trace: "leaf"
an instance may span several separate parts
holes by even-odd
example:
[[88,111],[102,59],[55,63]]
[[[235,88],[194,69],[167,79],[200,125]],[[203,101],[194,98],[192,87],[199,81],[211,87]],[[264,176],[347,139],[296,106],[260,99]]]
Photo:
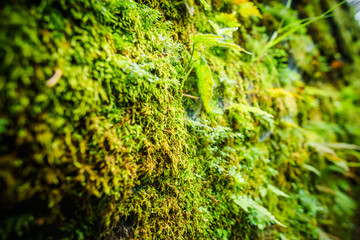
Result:
[[345,171],[348,172],[350,170],[348,165],[346,161],[340,158],[339,158],[335,160],[331,158],[332,155],[328,156],[326,156],[327,158],[328,159],[334,163],[336,165],[341,168]]
[[219,29],[218,35],[226,35],[230,37],[232,37],[232,34],[239,29],[237,28],[239,27],[235,27],[233,28],[223,28]]
[[279,189],[274,186],[270,184],[268,184],[268,189],[275,194],[279,196],[286,197],[284,198],[289,198],[289,195],[288,195]]
[[333,149],[329,147],[329,144],[330,144],[331,147],[331,143],[319,143],[310,142],[309,145],[310,146],[315,149],[318,153],[324,156],[329,160],[333,162],[333,163],[347,172],[348,170],[349,172],[349,167],[346,161],[338,156]]
[[238,30],[238,27],[230,28],[220,28],[217,24],[210,20],[209,19],[210,24],[214,29],[216,34],[222,36],[220,35],[225,35],[231,38],[233,33],[234,32]]
[[219,24],[214,23],[213,21],[209,20],[210,25],[212,26],[215,31],[216,34],[219,35],[218,32],[219,34],[220,28],[218,25]]
[[253,113],[261,117],[267,121],[271,123],[274,121],[272,115],[256,107],[247,106],[243,104],[235,104],[234,106],[239,110],[241,111]]
[[280,222],[265,208],[258,203],[253,200],[251,196],[240,196],[233,194],[231,197],[237,205],[241,207],[246,213],[247,211],[248,213],[249,209],[255,210],[258,214],[265,216],[268,220],[269,221],[274,222],[283,227],[287,227],[285,225]]
[[353,162],[349,162],[346,164],[350,167],[360,167],[360,163]]
[[200,61],[195,67],[196,74],[198,78],[198,84],[197,84],[200,96],[203,103],[205,109],[207,113],[211,113],[210,102],[212,95],[214,82],[212,77],[211,70],[205,59],[201,57]]
[[244,52],[248,54],[253,55],[252,53],[247,51],[239,46],[239,45],[231,43],[226,42],[218,41],[218,46],[224,47],[228,47],[233,48],[240,51]]
[[327,146],[326,144],[313,142],[310,142],[308,143],[310,147],[314,148],[317,152],[323,155],[325,154],[337,156],[334,150]]
[[223,39],[223,37],[212,34],[198,34],[194,35],[190,35],[190,37],[193,41],[193,46],[194,46],[199,43],[205,44],[203,45],[206,47],[216,46],[225,47],[230,47],[240,51],[245,52],[252,55],[253,54],[249,52],[242,48],[238,45],[233,43],[230,43],[222,41]]
[[197,44],[198,43],[202,43],[207,46],[209,46],[216,45],[219,39],[224,39],[220,36],[219,36],[212,34],[199,34],[193,35],[194,34],[190,35],[190,37],[193,41],[193,45]]
[[233,194],[232,197],[235,203],[239,206],[245,211],[248,212],[249,208],[253,205],[254,201],[250,198],[252,197],[246,196],[237,196]]
[[326,186],[322,185],[316,185],[316,189],[321,192],[326,193],[328,193],[332,195],[336,195],[335,194],[334,190],[333,190],[330,188]]
[[203,5],[205,10],[208,11],[212,10],[211,9],[211,6],[208,4],[206,0],[200,0],[200,1]]
[[324,19],[328,17],[332,11],[346,2],[347,1],[342,1],[324,13],[316,17],[304,19],[299,20],[292,24],[290,24],[278,30],[279,33],[284,32],[283,34],[277,37],[271,39],[265,47],[267,49],[268,49],[276,45],[283,40],[300,29],[305,27],[310,24],[321,19]]
[[281,124],[285,127],[292,128],[296,128],[300,129],[300,127],[295,123],[291,120],[285,119],[281,119]]
[[287,226],[283,224],[274,217],[276,216],[273,216],[271,212],[270,212],[264,207],[254,201],[255,205],[254,203],[253,208],[257,210],[258,212],[258,213],[262,214],[267,217],[268,217],[270,221],[274,222],[279,225],[283,227],[287,227]]
[[261,196],[264,197],[267,195],[268,191],[268,189],[264,187],[260,186],[259,191]]
[[307,164],[303,164],[302,166],[303,168],[312,172],[319,176],[322,174],[316,169],[316,168],[312,166]]
[[262,115],[267,117],[269,118],[273,118],[273,116],[265,111],[261,110],[260,108],[248,106],[241,104],[240,104],[242,108],[243,109],[249,112],[250,112],[254,113],[258,115]]
[[360,150],[360,147],[356,145],[352,144],[344,143],[326,143],[325,145],[329,147],[329,148],[341,150]]

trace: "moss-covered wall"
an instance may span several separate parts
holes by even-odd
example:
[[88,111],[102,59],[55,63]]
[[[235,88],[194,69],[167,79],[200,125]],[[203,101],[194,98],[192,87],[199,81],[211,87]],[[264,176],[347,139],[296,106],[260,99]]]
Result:
[[[357,35],[349,33],[349,24],[341,20],[350,14],[348,7],[338,6],[331,18],[321,18],[305,28],[306,22],[298,19],[319,16],[335,5],[334,1],[300,1],[286,8],[281,1],[211,0],[137,0],[88,1],[82,0],[41,0],[33,1],[11,0],[0,4],[0,239],[337,239],[351,239],[355,227],[352,219],[357,207],[355,191],[359,181],[359,156],[360,133],[359,124],[360,76],[357,68],[359,48]],[[334,29],[342,31],[339,37],[334,38]]]

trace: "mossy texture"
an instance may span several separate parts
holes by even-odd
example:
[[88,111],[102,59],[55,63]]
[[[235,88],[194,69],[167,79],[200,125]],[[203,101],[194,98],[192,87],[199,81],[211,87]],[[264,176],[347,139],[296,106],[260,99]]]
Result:
[[[301,27],[273,46],[268,42],[277,38],[274,32],[285,26],[298,23],[300,17],[319,15],[335,5],[335,0],[325,4],[321,1],[300,1],[290,8],[277,1],[270,2],[240,0],[187,0],[183,1],[127,0],[86,1],[82,0],[40,0],[34,1],[10,0],[0,4],[0,239],[298,239],[351,239],[354,226],[352,219],[357,207],[354,191],[359,183],[359,159],[360,75],[355,66],[359,63],[357,35],[348,33],[349,26],[340,20],[350,11],[344,6],[336,7],[333,18],[315,22],[307,28]],[[343,31],[337,40],[331,33],[334,23]],[[202,39],[196,46],[192,41],[195,35]],[[344,41],[350,46],[345,49],[340,46]]]

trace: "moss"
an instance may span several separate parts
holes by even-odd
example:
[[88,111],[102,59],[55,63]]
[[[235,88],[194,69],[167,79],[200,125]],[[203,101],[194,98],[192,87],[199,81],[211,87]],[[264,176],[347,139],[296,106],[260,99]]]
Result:
[[[100,1],[11,1],[1,4],[0,11],[0,29],[0,161],[1,220],[0,237],[6,239],[210,239],[316,239],[330,234],[349,239],[353,227],[351,219],[356,207],[351,187],[356,184],[356,173],[351,166],[358,160],[358,148],[360,133],[357,126],[359,93],[356,80],[349,84],[357,75],[351,64],[337,70],[336,85],[330,82],[327,58],[334,55],[338,42],[333,39],[326,24],[319,22],[319,36],[331,39],[328,44],[316,36],[311,38],[305,28],[300,29],[272,48],[265,48],[270,35],[282,20],[282,11],[288,11],[283,24],[292,24],[298,20],[295,10],[287,10],[281,4],[257,5],[264,18],[240,15],[240,1],[211,1],[211,10],[201,1]],[[196,50],[206,61],[214,81],[213,92],[207,111],[198,96],[203,90],[198,82],[199,73],[189,70],[187,51],[191,56],[189,33],[213,33],[209,19],[223,27],[240,27],[232,36],[224,36],[224,41],[230,45],[234,43],[253,53],[253,56],[221,45]],[[319,8],[318,3],[307,4],[306,11]],[[356,51],[356,44],[351,46]]]

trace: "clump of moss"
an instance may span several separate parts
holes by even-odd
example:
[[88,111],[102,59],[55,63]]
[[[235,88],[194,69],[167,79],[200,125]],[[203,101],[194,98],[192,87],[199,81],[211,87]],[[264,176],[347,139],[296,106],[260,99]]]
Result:
[[[261,239],[265,238],[288,239],[316,239],[338,234],[349,240],[353,227],[351,219],[357,205],[353,199],[352,186],[357,180],[353,167],[358,159],[359,132],[355,121],[359,115],[357,81],[339,90],[326,80],[329,69],[321,44],[319,49],[303,27],[275,46],[267,47],[269,35],[278,28],[278,23],[293,24],[299,20],[295,12],[278,3],[267,6],[246,1],[152,1],[40,1],[35,2],[11,1],[0,5],[0,18],[8,20],[0,22],[0,124],[0,164],[1,218],[0,237],[6,239],[123,239]],[[199,72],[190,70],[193,54],[200,55],[210,70],[212,94],[206,110],[200,95]],[[191,50],[190,34],[206,33],[224,40],[223,44]],[[222,29],[231,28],[232,35],[215,33],[214,25]],[[252,55],[241,52],[237,49],[247,49]],[[334,50],[335,41],[330,41],[330,48]],[[289,17],[281,20],[284,10]],[[337,83],[350,81],[337,78]]]
[[[196,201],[188,201],[189,189],[197,186],[191,179],[191,171],[184,175],[187,165],[186,136],[179,87],[179,75],[182,70],[179,54],[181,46],[170,38],[169,23],[162,21],[158,12],[147,7],[130,1],[95,3],[73,1],[69,2],[50,2],[39,6],[23,2],[18,5],[7,4],[1,12],[2,17],[10,20],[2,23],[1,39],[3,56],[2,74],[1,117],[6,124],[1,136],[2,146],[2,167],[6,170],[2,176],[3,214],[2,220],[5,227],[1,231],[4,238],[12,236],[16,233],[30,237],[29,232],[40,233],[32,238],[49,235],[56,229],[55,235],[80,238],[91,235],[105,236],[107,232],[117,236],[123,236],[130,234],[148,236],[161,233],[165,236],[181,235],[187,231],[189,236],[196,236],[197,225],[188,230],[190,218],[196,220]],[[56,70],[61,71],[62,75],[55,86],[49,88],[46,83]],[[122,225],[131,221],[127,234]],[[176,231],[170,221],[181,226]],[[113,234],[113,228],[119,230]],[[27,208],[35,203],[34,208]]]

